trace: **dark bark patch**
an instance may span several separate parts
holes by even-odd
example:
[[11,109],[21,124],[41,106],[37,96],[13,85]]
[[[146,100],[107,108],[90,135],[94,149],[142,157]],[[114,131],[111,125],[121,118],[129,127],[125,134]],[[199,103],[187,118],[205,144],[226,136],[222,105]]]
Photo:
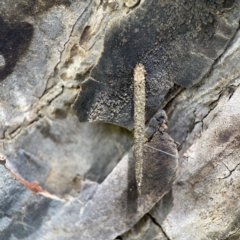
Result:
[[15,67],[18,62],[23,56],[27,51],[30,44],[33,36],[34,28],[31,24],[24,21],[25,18],[29,16],[36,16],[45,12],[51,9],[52,7],[61,5],[68,6],[70,5],[72,0],[35,0],[37,1],[29,0],[22,1],[14,0],[5,0],[0,2],[0,55],[2,55],[2,59],[4,60],[4,64],[0,64],[0,81],[3,80],[13,72]]
[[91,26],[86,26],[84,29],[82,34],[80,38],[79,44],[81,45],[85,42],[86,42],[89,37],[91,34]]
[[0,80],[4,80],[6,77],[12,73],[16,65],[19,60],[26,52],[30,44],[31,40],[33,36],[33,32],[34,30],[32,25],[26,22],[16,23],[12,24],[5,22],[0,16],[0,53],[4,59],[4,63],[5,64],[0,67]]
[[234,133],[228,129],[227,130],[221,131],[219,132],[218,141],[220,143],[224,143],[228,142],[231,136],[235,134]]
[[[102,121],[116,123],[129,129],[133,129],[133,69],[137,63],[142,63],[146,70],[146,121],[153,115],[174,83],[185,87],[189,87],[200,81],[204,75],[208,72],[214,62],[224,50],[230,39],[238,26],[227,20],[232,11],[224,11],[224,7],[227,3],[223,1],[182,1],[170,1],[166,3],[163,1],[146,1],[140,5],[123,20],[111,23],[111,27],[106,34],[104,45],[104,50],[98,62],[91,72],[90,77],[86,81],[85,88],[93,78],[96,84],[95,91],[91,91],[91,96],[81,91],[78,99],[75,103],[74,109],[80,121]],[[104,90],[99,90],[98,85],[105,84]],[[93,100],[89,103],[90,96]],[[98,109],[104,109],[104,111],[98,111]],[[90,88],[94,89],[92,83]],[[86,28],[86,33],[90,30]],[[114,106],[110,101],[114,101]],[[78,106],[80,102],[83,106]],[[87,34],[81,38],[84,39]],[[88,104],[84,106],[84,102]]]
[[224,9],[225,8],[229,8],[233,7],[233,6],[235,2],[235,0],[225,0],[223,4]]

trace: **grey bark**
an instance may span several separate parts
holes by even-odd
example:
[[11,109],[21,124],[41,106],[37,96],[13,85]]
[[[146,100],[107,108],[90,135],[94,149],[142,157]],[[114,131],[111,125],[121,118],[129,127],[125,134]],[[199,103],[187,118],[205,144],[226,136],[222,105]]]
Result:
[[[1,163],[0,168],[0,239],[40,239],[125,239],[162,239],[182,240],[225,239],[232,240],[240,238],[240,187],[240,147],[240,33],[239,29],[240,1],[131,1],[126,0],[100,1],[82,0],[22,1],[8,0],[0,2],[0,156]],[[133,136],[129,130],[133,130],[133,70],[137,63],[143,63],[146,70],[146,124],[150,138],[150,145],[179,157],[179,164],[175,157],[145,148],[143,170],[143,194],[140,198],[135,195],[134,160],[132,156]],[[162,135],[151,128],[157,124],[155,112],[166,110],[168,118],[168,131]],[[177,154],[175,142],[179,143]]]

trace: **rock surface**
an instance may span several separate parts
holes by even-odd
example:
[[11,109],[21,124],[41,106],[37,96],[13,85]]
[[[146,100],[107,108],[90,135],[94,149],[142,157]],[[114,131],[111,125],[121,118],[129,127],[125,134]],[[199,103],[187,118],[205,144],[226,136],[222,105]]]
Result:
[[[0,212],[0,239],[8,240],[23,239],[27,240],[58,239],[149,239],[185,239],[225,239],[232,240],[240,238],[239,203],[239,178],[240,82],[240,34],[239,29],[240,1],[163,1],[101,0],[97,1],[57,0],[49,1],[7,0],[0,2],[0,158],[6,158],[8,170],[0,164],[0,193],[1,197]],[[172,180],[165,184],[158,168],[154,165],[154,161],[169,161],[174,159],[147,149],[147,157],[151,162],[145,162],[146,192],[136,206],[136,196],[129,191],[134,188],[134,171],[131,164],[132,133],[122,127],[133,129],[132,86],[133,68],[140,60],[147,69],[147,91],[148,95],[146,113],[147,120],[160,108],[164,108],[169,118],[168,134],[179,143],[180,162],[177,178],[170,192],[159,202],[160,198],[169,190]],[[35,193],[14,178],[14,174],[30,185],[36,180],[43,189],[53,194]],[[176,155],[174,143],[166,133],[164,139],[169,141],[165,148]],[[101,123],[80,123],[70,107],[75,102],[74,109],[81,121],[96,121]],[[164,144],[157,139],[156,146]],[[112,125],[105,122],[115,123],[121,126]]]

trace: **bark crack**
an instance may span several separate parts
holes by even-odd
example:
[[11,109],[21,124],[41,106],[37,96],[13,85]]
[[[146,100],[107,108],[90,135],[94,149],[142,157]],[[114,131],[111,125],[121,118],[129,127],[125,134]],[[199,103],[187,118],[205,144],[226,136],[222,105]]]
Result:
[[229,40],[223,51],[214,61],[212,65],[209,70],[203,77],[204,78],[209,75],[210,75],[210,74],[214,68],[219,62],[221,59],[221,58],[226,52],[232,44],[234,39],[235,39],[236,36],[238,31],[240,30],[240,23],[238,23],[238,27],[232,36]]
[[[238,26],[238,27],[233,35],[229,41],[221,55],[215,60],[211,67],[209,71],[203,78],[204,78],[209,75],[213,70],[215,66],[220,60],[221,58],[226,52],[232,44],[234,39],[235,39],[237,33],[240,29],[240,26]],[[221,89],[218,95],[219,96],[218,99],[210,103],[209,106],[214,105],[212,109],[211,107],[209,111],[202,119],[202,124],[203,122],[203,121],[217,105],[218,102],[221,98],[223,94],[226,90],[228,88],[232,86],[225,86],[225,87]],[[230,96],[229,97],[229,101],[230,99],[234,93],[236,89],[239,85],[234,88],[234,91],[232,91]],[[203,123],[202,126],[203,128]]]
[[230,85],[228,88],[230,94],[228,100],[230,100],[234,94],[236,90],[240,85],[240,84],[236,85]]
[[37,102],[37,103],[33,104],[33,108],[29,111],[29,115],[33,115],[31,119],[27,119],[28,123],[24,123],[25,126],[18,125],[14,130],[9,133],[6,128],[4,138],[0,139],[4,142],[10,139],[11,140],[15,138],[20,135],[20,134],[24,128],[29,127],[34,123],[38,121],[45,116],[40,116],[39,111],[50,105],[51,102],[55,99],[62,93],[64,88],[63,84],[56,84],[50,88],[46,88],[50,79],[54,76],[57,68],[61,62],[63,53],[65,51],[67,43],[69,42],[75,27],[77,23],[82,16],[87,10],[93,1],[91,0],[77,19],[73,25],[70,32],[69,36],[67,40],[63,45],[63,50],[58,52],[60,52],[60,55],[59,60],[56,64],[53,69],[53,71],[47,79],[46,81],[44,93],[43,91],[42,95]]
[[[90,0],[89,4],[88,4],[80,15],[75,22],[72,27],[68,38],[66,42],[63,45],[63,50],[58,52],[60,52],[60,54],[59,61],[58,61],[53,69],[53,73],[49,76],[46,82],[46,86],[47,86],[49,81],[54,75],[54,73],[55,73],[58,66],[61,62],[63,53],[65,51],[67,43],[68,44],[70,40],[70,38],[71,38],[76,25],[79,20],[87,10],[91,4],[92,2],[92,0]],[[45,90],[42,95],[43,96],[48,89],[45,89]]]
[[[225,88],[221,89],[221,90],[218,95],[218,98],[214,101],[209,104],[210,109],[209,110],[206,115],[203,116],[200,122],[202,123],[202,132],[204,129],[203,130],[204,124],[204,119],[206,119],[209,115],[216,107],[218,104],[218,103],[222,96],[224,91],[225,91]],[[216,116],[212,119],[213,120]]]
[[[209,103],[208,102],[209,109],[207,113],[198,121],[195,121],[197,117],[196,113],[195,115],[196,109],[193,112],[194,117],[194,121],[193,125],[189,126],[189,129],[185,136],[180,145],[179,150],[180,151],[182,146],[186,143],[187,140],[189,135],[192,134],[197,124],[201,123],[202,126],[201,127],[203,133],[204,129],[204,118],[205,120],[216,107],[217,107],[218,103],[220,100],[224,95],[227,91],[230,94],[228,100],[228,102],[233,95],[235,91],[240,85],[240,84],[236,85],[236,86],[231,84],[224,86],[219,92],[218,97],[217,99]],[[215,119],[217,115],[216,113],[209,124]]]
[[152,221],[155,225],[159,227],[163,234],[166,238],[167,240],[171,240],[171,239],[163,229],[162,227],[150,213],[145,214],[148,216],[149,216]]
[[50,89],[49,90],[45,95],[41,97],[41,98],[33,107],[30,111],[27,119],[25,117],[23,125],[19,125],[12,131],[10,133],[6,130],[4,135],[6,136],[2,139],[2,142],[10,140],[12,140],[17,137],[21,134],[22,130],[29,127],[34,123],[45,117],[46,116],[41,116],[41,114],[39,112],[51,104],[52,101],[62,94],[64,88],[65,87],[60,84],[58,85],[56,85]]
[[229,172],[230,173],[226,176],[222,178],[217,178],[220,179],[225,179],[231,176],[234,171],[238,168],[239,165],[240,167],[240,163],[238,163],[231,171],[226,164],[222,162],[225,167],[226,167]]
[[237,229],[226,238],[223,240],[227,240],[233,236],[239,231],[240,231],[240,227],[237,228]]
[[[218,99],[209,103],[203,104],[205,105],[199,106],[197,107],[204,107],[202,106],[206,105],[209,109],[208,113],[204,116],[200,118],[202,119],[196,122],[197,115],[193,115],[195,116],[193,126],[192,123],[190,124],[188,129],[184,135],[184,136],[180,144],[179,151],[181,151],[183,146],[185,145],[187,140],[191,134],[193,134],[196,124],[199,124],[197,123],[202,122],[202,131],[204,130],[204,126],[203,122],[206,117],[215,109],[220,99],[223,95],[227,88],[230,88],[231,84],[227,85],[227,84],[219,91],[218,98]],[[207,73],[203,76],[201,81],[195,85],[195,87],[200,86],[202,80],[207,77],[213,72],[215,67],[221,60],[221,59],[227,51],[233,44],[233,43],[238,31],[240,31],[240,27],[238,25],[238,27],[226,46],[222,54],[216,59]],[[230,92],[229,100],[231,98],[234,93],[234,88],[232,92]],[[168,102],[165,108],[170,106],[171,103],[172,102]],[[234,79],[230,79],[229,82],[233,82]],[[194,139],[191,139],[191,141],[194,141]],[[237,88],[239,86],[238,84]],[[191,146],[190,144],[189,148]],[[183,150],[186,151],[186,150],[187,149]]]

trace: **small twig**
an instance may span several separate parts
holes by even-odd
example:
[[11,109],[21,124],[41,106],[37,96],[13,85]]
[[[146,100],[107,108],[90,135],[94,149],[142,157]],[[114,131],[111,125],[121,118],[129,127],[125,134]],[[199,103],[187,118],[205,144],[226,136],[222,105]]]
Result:
[[144,144],[145,122],[145,104],[146,100],[145,85],[145,74],[146,72],[144,66],[141,64],[137,64],[134,70],[134,150],[135,166],[135,170],[137,186],[139,197],[141,194],[142,172],[143,160],[143,149]]

